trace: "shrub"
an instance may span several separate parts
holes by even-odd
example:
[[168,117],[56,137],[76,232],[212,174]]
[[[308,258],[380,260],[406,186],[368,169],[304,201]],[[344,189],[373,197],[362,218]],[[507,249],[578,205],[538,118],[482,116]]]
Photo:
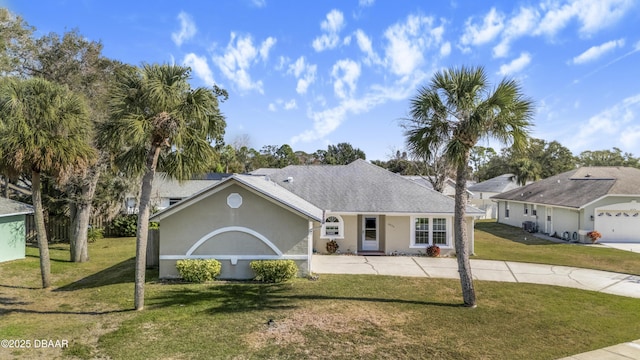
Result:
[[111,228],[114,236],[119,237],[132,237],[136,236],[137,224],[137,214],[122,214],[114,218],[111,224]]
[[87,240],[92,243],[104,237],[104,229],[99,227],[89,227],[87,235]]
[[250,262],[250,266],[256,275],[255,280],[270,283],[278,283],[287,281],[297,276],[298,268],[293,260],[259,260]]
[[595,231],[588,232],[587,235],[587,236],[591,239],[592,243],[598,242],[596,241],[602,237],[602,236],[600,232],[593,230]]
[[338,243],[334,240],[329,240],[326,245],[326,249],[329,254],[334,254],[339,248],[339,247]]
[[432,245],[426,248],[426,254],[431,257],[438,257],[440,254],[440,248],[436,245]]
[[207,281],[212,281],[216,279],[216,277],[220,275],[221,269],[221,263],[214,259],[188,259],[184,260],[177,260],[176,267],[182,279],[188,282],[194,282],[201,283]]

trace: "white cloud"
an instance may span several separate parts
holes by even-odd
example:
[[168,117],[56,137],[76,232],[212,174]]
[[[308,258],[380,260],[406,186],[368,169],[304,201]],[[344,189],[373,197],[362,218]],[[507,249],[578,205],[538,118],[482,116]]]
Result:
[[626,13],[634,4],[634,0],[572,0],[562,4],[558,1],[547,1],[541,4],[541,8],[545,13],[535,33],[553,36],[559,31],[566,27],[572,20],[576,19],[581,25],[579,30],[582,36],[590,36],[598,31],[615,23],[623,17]]
[[308,88],[315,80],[317,68],[317,65],[307,64],[304,56],[300,56],[293,64],[289,65],[288,73],[293,74],[298,80],[296,88],[296,92],[299,94],[305,94]]
[[171,34],[172,40],[177,46],[181,46],[183,42],[192,38],[196,34],[197,30],[195,23],[189,14],[181,10],[177,17],[181,25],[180,30]]
[[338,61],[333,67],[331,74],[334,79],[334,92],[337,97],[344,99],[352,96],[356,88],[356,83],[361,73],[360,64],[348,59]]
[[503,76],[511,75],[519,72],[527,66],[531,62],[531,57],[529,53],[523,52],[520,56],[509,63],[501,65],[498,73]]
[[572,63],[575,64],[581,64],[593,61],[599,58],[605,54],[619,47],[623,47],[625,43],[624,39],[617,40],[612,40],[597,46],[594,46],[577,56],[573,58]]
[[283,104],[285,110],[288,110],[297,109],[297,104],[295,99],[291,99],[291,100]]
[[416,70],[415,76],[408,82],[398,82],[391,86],[385,86],[375,85],[371,86],[365,95],[360,98],[351,98],[343,99],[338,106],[317,112],[309,110],[307,115],[313,122],[313,128],[305,131],[293,137],[290,142],[294,144],[301,142],[309,142],[323,138],[337,129],[346,119],[349,114],[356,115],[370,111],[376,107],[389,101],[396,101],[403,100],[409,97],[422,82],[427,78],[426,74]]
[[475,46],[484,44],[489,42],[496,38],[504,28],[504,15],[494,8],[492,8],[484,17],[481,24],[474,23],[474,18],[469,18],[466,22],[465,30],[460,40],[463,47],[468,47],[470,44]]
[[448,56],[451,52],[451,43],[449,42],[445,42],[440,48],[440,54],[443,58],[444,57]]
[[190,53],[185,56],[183,60],[183,64],[190,67],[194,71],[195,75],[203,81],[207,86],[211,86],[215,85],[215,83],[212,72],[208,64],[206,57],[204,56],[201,57],[193,53]]
[[268,37],[261,45],[260,50],[260,55],[263,61],[269,60],[268,59],[268,57],[270,49],[275,45],[277,41],[276,39],[272,37]]
[[507,56],[510,49],[511,42],[516,39],[529,34],[534,30],[538,23],[540,15],[538,11],[532,8],[521,7],[516,15],[508,20],[503,32],[500,43],[493,48],[493,56],[498,58]]
[[266,7],[266,0],[252,0],[252,4],[256,7],[261,8]]
[[373,5],[375,1],[376,0],[359,0],[358,4],[359,4],[360,7],[368,7]]
[[335,48],[339,43],[339,33],[345,25],[343,13],[333,8],[326,16],[326,20],[322,21],[321,28],[325,33],[318,37],[312,42],[313,48],[318,52]]
[[230,36],[230,40],[225,50],[224,54],[213,57],[213,61],[227,78],[237,85],[241,91],[255,90],[263,94],[263,86],[262,81],[253,81],[249,73],[250,67],[261,59],[265,61],[268,57],[269,50],[276,40],[270,37],[261,44],[259,49],[254,46],[251,35],[239,36],[233,31]]
[[268,110],[272,112],[276,112],[277,110],[276,105],[274,103],[270,103],[268,106]]
[[636,95],[629,97],[591,117],[588,121],[581,126],[577,134],[573,139],[573,147],[581,149],[587,148],[593,150],[594,141],[598,143],[598,139],[609,139],[613,140],[611,145],[616,146],[618,142],[627,148],[638,147],[638,138],[640,135],[640,129],[637,124],[637,116],[640,112],[640,93]]
[[442,39],[442,31],[437,27],[433,28],[433,18],[429,17],[414,15],[409,15],[404,23],[397,23],[391,26],[385,31],[384,36],[389,41],[385,49],[385,62],[393,73],[400,76],[408,76],[425,62],[423,53],[435,46],[440,46]]
[[382,62],[378,54],[374,52],[371,39],[365,34],[363,30],[359,29],[355,32],[356,41],[360,50],[367,55],[365,59],[364,58],[364,63],[368,65],[375,64],[381,64]]

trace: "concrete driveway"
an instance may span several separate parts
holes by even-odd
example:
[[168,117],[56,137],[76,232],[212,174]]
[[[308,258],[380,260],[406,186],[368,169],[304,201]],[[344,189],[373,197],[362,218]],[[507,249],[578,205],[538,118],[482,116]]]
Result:
[[[636,298],[640,298],[640,276],[572,267],[501,261],[479,260],[471,260],[471,266],[474,279],[490,281],[515,282],[554,285],[601,292],[611,294]],[[361,274],[443,278],[459,278],[456,258],[440,258],[397,256],[357,256],[335,255],[312,255],[312,272],[320,274]]]

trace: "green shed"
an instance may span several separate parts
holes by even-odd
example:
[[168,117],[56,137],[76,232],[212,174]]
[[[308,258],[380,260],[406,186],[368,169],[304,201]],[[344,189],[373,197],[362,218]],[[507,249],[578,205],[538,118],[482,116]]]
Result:
[[33,213],[33,207],[27,204],[4,198],[0,198],[0,262],[3,262],[12,260],[25,258],[25,250],[26,244],[25,227],[26,215]]

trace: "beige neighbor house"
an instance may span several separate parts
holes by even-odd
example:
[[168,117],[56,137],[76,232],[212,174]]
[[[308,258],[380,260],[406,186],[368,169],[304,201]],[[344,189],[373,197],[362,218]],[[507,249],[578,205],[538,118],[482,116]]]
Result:
[[582,167],[491,197],[498,205],[498,222],[515,226],[534,226],[540,232],[561,237],[570,241],[590,242],[587,233],[595,229],[602,234],[601,242],[640,242],[640,169],[623,167]]
[[[327,241],[336,240],[341,253],[364,254],[411,254],[424,253],[427,246],[437,243],[443,254],[454,253],[453,236],[454,199],[362,160],[357,160],[349,165],[289,166],[266,175],[233,175],[154,215],[151,220],[160,222],[160,278],[178,277],[175,264],[178,259],[214,258],[222,262],[221,278],[247,279],[254,276],[249,267],[249,261],[263,259],[292,259],[298,264],[301,275],[312,272],[311,261],[312,253],[326,253]],[[467,233],[470,238],[470,250],[473,254],[473,234],[474,218],[483,213],[470,206],[467,210]]]

